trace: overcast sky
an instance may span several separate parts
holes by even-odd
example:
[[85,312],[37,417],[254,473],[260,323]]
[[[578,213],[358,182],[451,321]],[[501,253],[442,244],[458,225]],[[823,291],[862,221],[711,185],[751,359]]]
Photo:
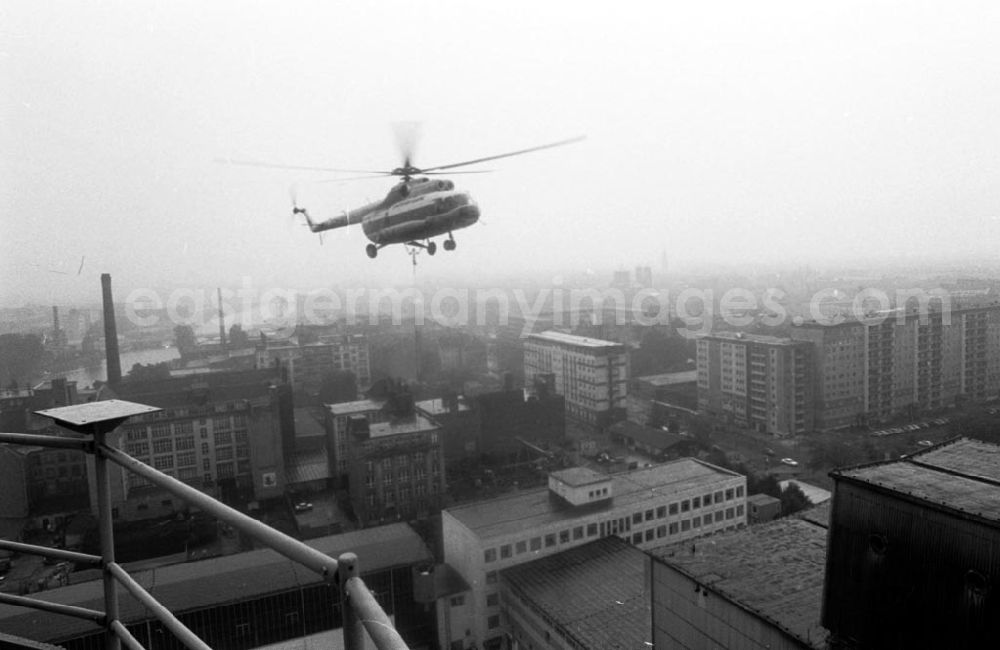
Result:
[[118,286],[235,286],[248,276],[256,286],[323,286],[411,280],[409,260],[399,246],[368,260],[361,230],[328,232],[323,242],[290,219],[288,187],[298,181],[300,202],[321,218],[383,196],[391,180],[312,184],[332,175],[219,165],[216,157],[250,158],[289,164],[388,169],[399,164],[390,124],[415,119],[424,124],[416,165],[446,164],[585,134],[583,143],[482,165],[495,173],[454,177],[482,206],[482,223],[456,234],[458,251],[420,258],[417,274],[474,276],[486,269],[612,268],[641,262],[710,260],[768,262],[897,257],[970,257],[994,254],[1000,241],[1000,5],[994,2],[678,2],[195,2],[39,3],[15,0],[0,7],[0,162],[0,303],[44,302],[99,296],[98,273],[111,272]]

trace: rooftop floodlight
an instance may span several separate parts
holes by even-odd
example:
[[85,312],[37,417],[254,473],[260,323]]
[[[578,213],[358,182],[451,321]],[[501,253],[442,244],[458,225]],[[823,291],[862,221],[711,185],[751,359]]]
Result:
[[78,433],[100,435],[113,430],[130,417],[160,411],[160,408],[122,400],[112,399],[36,411],[38,415],[52,419],[57,425]]

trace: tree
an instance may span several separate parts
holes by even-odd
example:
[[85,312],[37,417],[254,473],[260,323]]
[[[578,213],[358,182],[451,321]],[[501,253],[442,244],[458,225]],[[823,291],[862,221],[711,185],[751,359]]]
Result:
[[355,375],[349,371],[343,370],[335,370],[324,375],[319,388],[319,397],[322,402],[328,404],[352,401],[356,400],[358,396],[358,390]]
[[838,440],[817,440],[812,443],[811,455],[808,465],[812,470],[818,470],[855,465],[865,462],[867,458],[865,453],[858,449]]
[[809,507],[811,503],[802,490],[796,483],[789,483],[785,489],[780,494],[782,516],[788,516],[805,509]]
[[193,328],[189,325],[177,325],[174,329],[174,333],[175,343],[182,358],[188,356],[197,350],[197,340]]
[[241,325],[237,323],[232,325],[229,330],[228,339],[228,344],[230,349],[242,349],[250,347],[250,343],[248,334],[243,329]]

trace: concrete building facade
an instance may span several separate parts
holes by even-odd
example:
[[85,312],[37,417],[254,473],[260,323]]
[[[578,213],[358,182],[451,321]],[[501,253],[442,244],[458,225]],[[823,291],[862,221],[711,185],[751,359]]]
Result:
[[531,385],[536,378],[551,375],[554,380],[554,392],[565,397],[566,417],[596,429],[625,418],[629,375],[629,358],[627,348],[620,343],[571,335],[555,331],[529,335],[524,344],[525,383]]
[[774,435],[781,436],[800,434],[812,430],[814,406],[812,395],[814,381],[810,344],[777,337],[722,332],[700,337],[697,342],[698,406],[702,412]]
[[526,490],[513,495],[443,510],[441,515],[445,563],[454,568],[471,587],[460,604],[450,609],[448,637],[453,648],[488,647],[501,642],[507,631],[500,615],[498,575],[502,570],[572,548],[608,535],[617,535],[638,548],[646,549],[746,525],[746,477],[690,457],[652,467],[609,476],[582,468],[571,468],[550,474],[549,488]]

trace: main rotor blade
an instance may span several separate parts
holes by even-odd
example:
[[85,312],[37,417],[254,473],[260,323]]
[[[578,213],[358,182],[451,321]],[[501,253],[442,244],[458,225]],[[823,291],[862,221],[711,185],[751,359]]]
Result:
[[323,179],[312,181],[318,183],[323,183],[344,182],[369,179],[384,178],[394,176],[390,173],[378,173],[380,174],[351,177],[345,178]]
[[247,160],[237,160],[225,158],[216,158],[215,162],[226,164],[245,166],[251,166],[282,169],[331,172],[342,173],[375,174],[390,175],[390,171],[380,170],[366,170],[305,166],[277,164],[259,161]]
[[454,171],[442,172],[436,171],[426,172],[422,171],[414,175],[447,175],[449,176],[459,174],[479,174],[492,173],[496,170],[467,170],[465,171]]
[[425,173],[429,171],[447,169],[469,165],[533,152],[550,148],[571,144],[585,139],[587,136],[578,136],[573,138],[517,151],[451,164],[422,168],[420,172]]

